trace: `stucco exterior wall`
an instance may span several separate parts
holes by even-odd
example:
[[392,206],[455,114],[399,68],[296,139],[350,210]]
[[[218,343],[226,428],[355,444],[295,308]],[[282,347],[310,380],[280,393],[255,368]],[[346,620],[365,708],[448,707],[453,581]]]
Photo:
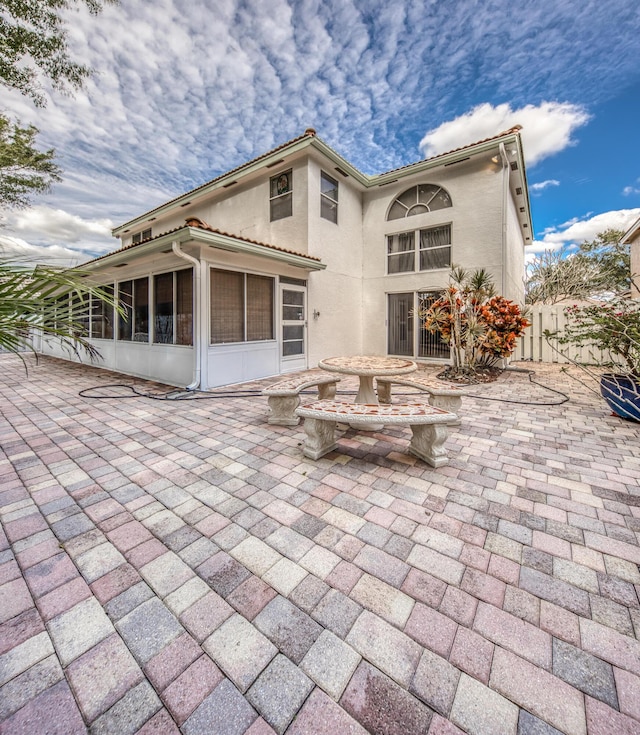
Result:
[[[351,355],[362,353],[362,296],[363,288],[362,213],[362,197],[358,189],[333,169],[310,158],[308,165],[309,176],[308,231],[309,254],[320,258],[327,266],[326,270],[310,274],[308,294],[309,302],[309,366],[315,366],[320,359],[336,355]],[[320,216],[320,182],[321,170],[338,181],[338,220],[336,224]],[[320,311],[320,316],[313,318],[313,310]]]
[[[167,215],[160,216],[148,224],[155,236],[183,226],[187,217],[197,217],[216,229],[229,234],[294,250],[301,253],[307,253],[308,209],[308,174],[306,158],[299,158],[274,168],[258,177],[250,177],[227,189],[219,189],[201,203],[194,195],[194,203],[184,207],[179,207]],[[288,170],[292,171],[293,193],[292,216],[270,222],[270,178]],[[126,234],[124,244],[131,242],[131,234]]]
[[517,208],[511,196],[507,192],[505,217],[506,219],[505,246],[503,259],[504,263],[504,279],[500,294],[520,305],[524,304],[524,263],[525,247],[519,223]]
[[[365,352],[385,354],[386,350],[386,328],[387,294],[409,292],[442,290],[448,283],[449,268],[409,273],[387,274],[387,235],[452,223],[452,263],[469,269],[486,268],[499,286],[503,276],[502,245],[502,200],[503,192],[501,171],[487,159],[479,162],[469,161],[450,167],[442,167],[424,174],[404,178],[399,182],[365,193],[363,206],[364,274],[363,301],[363,348]],[[453,202],[451,207],[392,221],[386,221],[388,209],[399,194],[418,184],[434,184],[446,188]]]

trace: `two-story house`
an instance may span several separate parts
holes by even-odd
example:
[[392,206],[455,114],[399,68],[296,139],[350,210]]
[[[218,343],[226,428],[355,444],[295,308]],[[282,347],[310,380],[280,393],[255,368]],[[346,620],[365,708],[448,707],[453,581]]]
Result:
[[[523,301],[524,248],[531,240],[532,228],[519,126],[499,135],[377,176],[363,175],[308,128],[304,134],[116,228],[112,233],[121,240],[121,248],[84,265],[97,282],[110,286],[131,313],[125,321],[97,302],[86,329],[101,354],[101,367],[174,385],[208,388],[314,367],[321,358],[338,355],[383,354],[428,359],[448,359],[449,349],[422,328],[415,312],[446,286],[451,264],[489,270],[501,295],[519,302]],[[46,351],[69,357],[53,346]]]

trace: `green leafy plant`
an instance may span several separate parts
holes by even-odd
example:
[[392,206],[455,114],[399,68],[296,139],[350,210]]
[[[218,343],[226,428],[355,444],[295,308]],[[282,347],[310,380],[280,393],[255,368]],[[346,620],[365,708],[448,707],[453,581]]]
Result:
[[54,150],[40,151],[36,146],[37,129],[33,126],[22,127],[0,113],[0,206],[8,208],[20,208],[28,206],[30,195],[48,192],[53,183],[61,180],[60,169],[54,162]]
[[[38,105],[45,105],[45,98],[41,81],[43,77],[49,78],[54,87],[62,90],[79,89],[92,72],[90,68],[73,60],[70,56],[66,26],[69,11],[78,6],[78,0],[2,0],[0,6],[0,83],[29,97]],[[83,0],[90,13],[96,15],[101,12],[105,4],[113,3],[117,0]]]
[[91,314],[92,300],[104,303],[125,317],[125,310],[117,303],[109,290],[91,283],[86,273],[78,269],[65,270],[39,266],[34,269],[18,264],[7,258],[0,258],[0,348],[20,356],[26,351],[35,352],[32,339],[39,334],[45,339],[50,338],[58,340],[62,346],[74,352],[78,357],[84,352],[92,361],[99,356],[99,352],[87,338],[87,327]]
[[[563,334],[554,334],[546,333],[547,338],[555,336],[561,345],[592,348],[606,352],[609,356],[602,364],[607,366],[616,365],[619,372],[625,371],[635,378],[640,380],[640,301],[619,297],[606,303],[581,306],[573,305],[564,309],[567,321]],[[595,363],[599,361],[594,357]]]

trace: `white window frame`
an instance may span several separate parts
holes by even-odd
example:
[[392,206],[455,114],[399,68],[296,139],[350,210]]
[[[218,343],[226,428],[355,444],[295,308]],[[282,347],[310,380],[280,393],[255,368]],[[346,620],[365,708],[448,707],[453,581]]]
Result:
[[[216,265],[209,266],[209,279],[208,279],[210,294],[209,313],[208,319],[209,323],[209,346],[216,347],[227,345],[238,344],[236,345],[269,342],[273,342],[277,340],[276,319],[276,304],[277,288],[276,279],[273,275],[257,272],[240,270]],[[212,272],[214,271],[238,274],[242,276],[242,300],[243,304],[242,319],[242,339],[238,340],[220,341],[214,341],[212,318],[213,299],[211,288]],[[247,282],[248,276],[255,276],[269,279],[271,281],[272,313],[271,337],[259,339],[248,340],[248,303]]]
[[[392,221],[448,208],[453,206],[451,196],[445,188],[437,184],[418,184],[405,190],[396,196],[389,207],[386,218],[387,221]],[[448,203],[441,206],[431,207],[432,203],[441,192],[448,198]],[[399,200],[408,194],[415,191],[415,201],[409,204]],[[433,190],[428,197],[422,198],[421,189],[428,189]],[[392,212],[398,208],[404,208],[405,211],[401,214],[392,216]]]
[[[269,179],[269,197],[270,219],[271,222],[286,218],[293,215],[293,183],[292,168],[285,171],[282,171]],[[290,213],[278,217],[274,217],[274,203],[285,198],[286,197],[290,198],[291,209]],[[278,180],[284,176],[288,177],[288,189],[278,194]],[[273,187],[274,183],[276,187],[276,194],[272,194]]]
[[[390,276],[403,275],[410,273],[422,273],[449,269],[453,261],[452,253],[453,251],[453,226],[451,222],[440,223],[440,224],[392,233],[385,234],[386,254],[386,274]],[[436,268],[420,268],[421,254],[427,250],[449,246],[449,264]],[[449,241],[448,245],[436,246],[433,248],[425,248],[421,247],[421,232],[438,229],[449,227]],[[407,235],[413,233],[413,250],[401,251],[394,253],[390,253],[390,239],[402,235]],[[411,252],[413,256],[413,268],[408,270],[396,271],[390,271],[389,268],[390,259],[399,256],[403,254],[408,255]]]
[[[339,182],[333,177],[321,170],[320,191],[320,217],[336,224],[338,224],[338,208],[339,186]],[[335,199],[323,191],[323,182],[325,181],[334,185],[336,195]],[[329,202],[329,211],[335,213],[335,217],[328,217],[323,212],[323,201]]]
[[152,227],[142,231],[138,233],[135,233],[132,237],[132,244],[137,244],[141,242],[152,238]]

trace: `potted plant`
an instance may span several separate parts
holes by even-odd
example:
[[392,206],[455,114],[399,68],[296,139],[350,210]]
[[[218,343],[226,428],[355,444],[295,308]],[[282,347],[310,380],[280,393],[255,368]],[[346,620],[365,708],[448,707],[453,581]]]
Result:
[[[622,297],[617,297],[605,303],[566,307],[564,311],[567,321],[563,334],[547,335],[557,337],[558,343],[580,347],[594,348],[606,356],[600,360],[591,353],[591,362],[614,370],[599,376],[601,394],[614,412],[623,418],[640,421],[640,301]],[[573,363],[580,363],[569,356]]]

